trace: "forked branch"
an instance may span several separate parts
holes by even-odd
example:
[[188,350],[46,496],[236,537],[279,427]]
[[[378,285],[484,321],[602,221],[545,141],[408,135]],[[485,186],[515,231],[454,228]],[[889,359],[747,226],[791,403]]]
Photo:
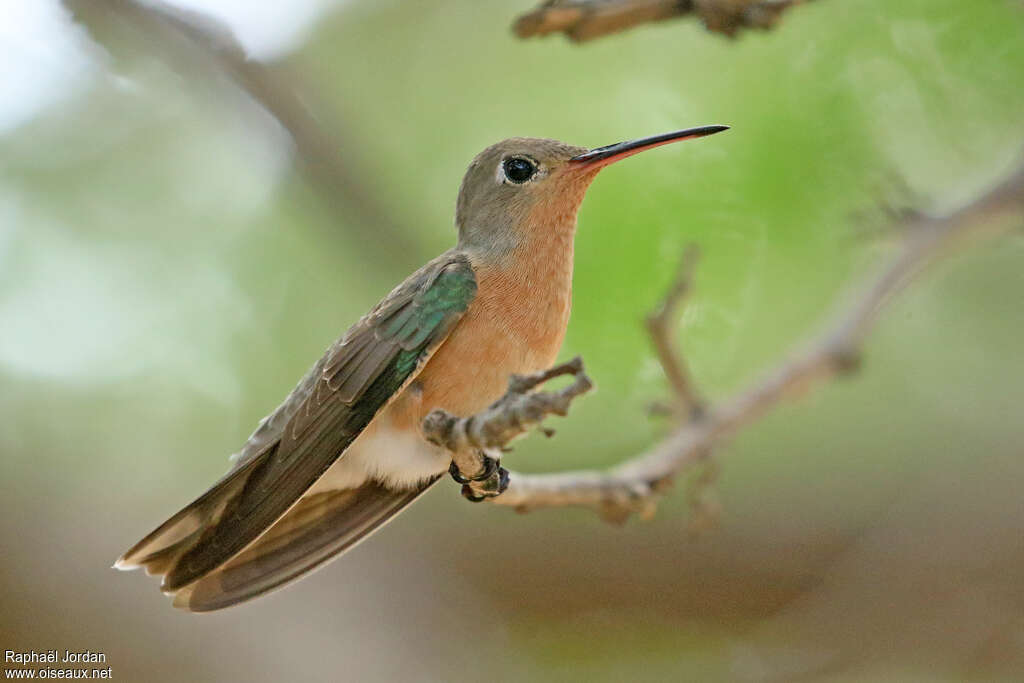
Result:
[[[607,471],[579,471],[536,475],[509,473],[507,490],[489,501],[524,511],[545,507],[577,506],[594,509],[610,521],[623,521],[634,512],[646,517],[654,513],[656,502],[680,472],[699,462],[741,428],[761,417],[784,399],[797,397],[828,380],[857,367],[862,343],[873,326],[883,305],[926,265],[954,243],[1000,232],[1024,215],[1024,165],[1009,178],[959,210],[940,217],[913,214],[905,217],[902,248],[859,295],[838,309],[832,323],[820,337],[794,351],[791,356],[743,391],[715,404],[677,428],[648,451],[635,456]],[[437,440],[452,451],[457,463],[467,462],[472,449],[501,450],[507,443],[504,436],[516,437],[526,429],[504,427],[518,423],[517,406],[533,394],[512,391],[477,418],[500,427],[486,433],[491,436]],[[542,408],[530,414],[529,426],[535,425],[548,413],[563,414],[569,401],[583,391],[567,394],[556,410]],[[467,434],[479,431],[475,417],[459,420],[448,415],[446,425],[455,420]],[[668,310],[674,298],[670,292]]]
[[[436,444],[444,447],[452,453],[454,471],[465,484],[464,495],[474,500],[499,495],[502,483],[501,471],[496,469],[501,457],[511,441],[540,426],[543,420],[550,415],[566,416],[571,401],[594,388],[592,382],[584,372],[582,359],[577,357],[570,361],[547,370],[529,375],[513,375],[509,381],[509,387],[505,395],[479,414],[464,418],[456,417],[443,410],[434,410],[424,420],[423,428],[426,438]],[[554,378],[567,375],[574,376],[574,382],[555,392],[533,391],[539,386]],[[553,436],[553,430],[541,429],[546,435]]]
[[699,250],[691,244],[683,253],[675,280],[654,312],[648,315],[645,321],[649,335],[664,372],[674,394],[675,413],[680,417],[686,419],[697,418],[703,411],[705,406],[693,383],[684,357],[679,353],[675,332],[679,308],[691,291],[695,269],[699,259]]

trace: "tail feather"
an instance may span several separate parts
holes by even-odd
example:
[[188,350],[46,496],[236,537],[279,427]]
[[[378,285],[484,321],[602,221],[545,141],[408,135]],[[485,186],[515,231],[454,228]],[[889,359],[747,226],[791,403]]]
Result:
[[218,610],[256,597],[280,587],[321,566],[350,548],[377,529],[425,492],[440,477],[434,477],[415,489],[393,490],[374,482],[368,482],[355,489],[327,491],[304,498],[252,545],[217,570],[178,590],[175,595],[174,606],[191,611],[198,612]]
[[253,468],[261,459],[255,458],[241,466],[232,470],[202,495],[166,521],[124,553],[114,564],[115,568],[125,570],[144,568],[149,575],[165,575],[183,554],[195,546],[212,523],[219,519],[226,506],[243,488]]

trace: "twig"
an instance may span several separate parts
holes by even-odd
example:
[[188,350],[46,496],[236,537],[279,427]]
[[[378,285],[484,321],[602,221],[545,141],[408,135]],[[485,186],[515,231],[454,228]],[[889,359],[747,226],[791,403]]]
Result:
[[[512,375],[506,394],[480,414],[461,419],[443,410],[435,410],[424,419],[423,428],[426,438],[452,452],[454,464],[463,478],[471,480],[466,483],[471,498],[491,493],[498,480],[488,483],[489,478],[486,458],[499,463],[501,454],[510,442],[539,425],[550,414],[565,416],[572,400],[592,389],[594,385],[584,371],[582,359],[577,358],[547,370],[529,375]],[[553,378],[572,375],[575,379],[571,384],[556,392],[532,391]],[[544,429],[546,436],[553,436],[553,430]]]
[[76,18],[100,41],[106,30],[126,25],[145,41],[145,48],[158,50],[164,58],[191,74],[212,68],[228,77],[281,123],[292,138],[299,166],[327,206],[342,218],[340,224],[357,232],[361,243],[372,249],[385,261],[394,260],[415,249],[407,231],[403,230],[362,179],[367,173],[354,144],[337,118],[328,126],[321,123],[324,108],[320,102],[314,108],[312,94],[298,90],[296,77],[280,68],[246,58],[244,50],[227,27],[203,13],[175,8],[157,0],[142,2],[135,0],[62,0]]
[[[645,517],[653,514],[657,500],[681,471],[705,459],[710,451],[742,427],[761,417],[784,399],[798,397],[818,384],[857,367],[862,342],[876,321],[881,307],[926,265],[957,238],[970,237],[973,229],[993,226],[1005,229],[1005,221],[1024,213],[1024,165],[1009,178],[960,210],[938,218],[913,213],[905,221],[907,235],[900,251],[860,295],[839,310],[835,320],[825,333],[744,391],[707,409],[701,417],[677,428],[653,448],[607,471],[579,471],[539,475],[510,473],[507,491],[489,500],[494,504],[514,507],[520,511],[546,507],[580,506],[593,509],[610,521],[625,521],[633,512]],[[500,440],[487,442],[492,449],[501,446]]]
[[561,32],[575,42],[583,42],[626,30],[643,23],[656,22],[691,15],[698,17],[709,31],[732,37],[744,29],[771,29],[785,10],[796,4],[802,4],[811,0],[548,0],[530,12],[517,18],[512,29],[521,39]]
[[721,504],[717,495],[716,484],[720,475],[721,469],[719,461],[714,458],[705,458],[695,475],[691,477],[686,493],[690,512],[687,528],[689,535],[697,536],[702,534],[716,526],[721,515]]
[[674,331],[679,306],[683,303],[691,290],[693,276],[699,257],[699,251],[695,245],[690,245],[685,250],[679,265],[675,281],[655,311],[648,315],[645,321],[649,334],[663,370],[673,390],[678,415],[690,419],[698,418],[705,408],[704,402],[694,386],[685,360],[679,352]]

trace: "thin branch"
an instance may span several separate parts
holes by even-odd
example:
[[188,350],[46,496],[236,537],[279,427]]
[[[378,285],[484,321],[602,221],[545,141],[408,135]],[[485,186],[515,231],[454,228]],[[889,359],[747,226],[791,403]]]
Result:
[[744,29],[770,30],[788,8],[812,0],[548,0],[533,10],[517,18],[512,29],[521,39],[561,32],[574,42],[583,42],[626,30],[645,23],[656,22],[692,15],[696,16],[709,31],[732,37]]
[[716,485],[721,472],[720,462],[715,458],[706,458],[700,465],[696,474],[689,479],[686,492],[689,508],[689,518],[687,526],[688,533],[692,536],[698,536],[716,526],[721,516],[721,504],[718,498]]
[[[500,493],[502,470],[495,467],[511,441],[540,426],[543,420],[550,415],[566,416],[571,401],[592,389],[594,384],[585,373],[582,359],[577,358],[547,370],[529,375],[512,375],[505,395],[481,413],[461,419],[441,409],[431,412],[423,421],[424,436],[430,441],[449,450],[453,455],[453,462],[461,481],[465,480],[464,495],[475,500]],[[563,389],[553,392],[534,391],[537,387],[559,376],[574,376],[574,381]],[[542,429],[547,436],[553,436],[554,430]]]
[[277,119],[293,140],[298,165],[324,202],[340,219],[340,224],[356,232],[362,243],[386,261],[395,260],[415,247],[407,231],[402,229],[363,179],[371,174],[360,160],[356,145],[336,118],[328,125],[322,122],[325,107],[308,92],[299,91],[296,77],[283,68],[248,59],[243,49],[228,27],[203,13],[175,8],[156,0],[143,3],[136,0],[63,0],[76,19],[86,27],[97,40],[109,43],[107,29],[126,27],[151,50],[156,50],[162,57],[188,74],[213,70],[226,76]]
[[[706,459],[708,453],[741,428],[767,413],[784,399],[797,397],[839,374],[856,369],[863,341],[873,326],[883,305],[907,284],[922,268],[958,239],[981,236],[983,228],[1005,228],[1008,220],[1024,213],[1024,165],[1009,178],[960,210],[938,218],[913,213],[905,219],[906,235],[901,250],[868,286],[847,305],[840,307],[833,323],[824,333],[745,390],[707,409],[703,416],[679,427],[653,448],[607,471],[582,471],[537,475],[509,473],[507,490],[490,502],[524,511],[545,507],[577,506],[593,509],[610,521],[623,521],[635,512],[644,517],[653,514],[657,500],[681,471]],[[490,448],[500,446],[500,442],[489,442]]]
[[699,251],[695,245],[690,245],[685,250],[679,265],[675,281],[655,311],[648,315],[645,321],[651,340],[664,372],[673,390],[678,416],[690,419],[698,417],[704,411],[705,406],[694,385],[684,358],[679,352],[674,328],[678,318],[678,309],[683,304],[691,289],[695,269],[699,259]]

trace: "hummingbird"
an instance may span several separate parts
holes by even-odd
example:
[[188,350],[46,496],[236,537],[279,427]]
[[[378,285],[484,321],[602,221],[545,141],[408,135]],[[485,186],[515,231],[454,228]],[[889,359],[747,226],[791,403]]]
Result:
[[[457,415],[474,415],[502,396],[510,375],[548,369],[560,350],[570,315],[574,243],[578,211],[587,189],[600,170],[617,161],[657,146],[725,131],[728,127],[714,124],[588,149],[549,139],[511,138],[490,146],[473,159],[462,181],[455,208],[457,244],[409,276],[331,345],[279,407],[260,422],[220,481],[128,550],[114,565],[117,569],[141,569],[162,577],[161,590],[174,596],[173,606],[197,612],[221,609],[257,597],[297,579],[343,553],[396,515],[450,471],[457,480],[464,481],[447,451],[423,438],[422,420],[438,407]],[[508,482],[504,475],[487,495],[499,495]],[[484,476],[494,478],[494,463],[486,463]]]

